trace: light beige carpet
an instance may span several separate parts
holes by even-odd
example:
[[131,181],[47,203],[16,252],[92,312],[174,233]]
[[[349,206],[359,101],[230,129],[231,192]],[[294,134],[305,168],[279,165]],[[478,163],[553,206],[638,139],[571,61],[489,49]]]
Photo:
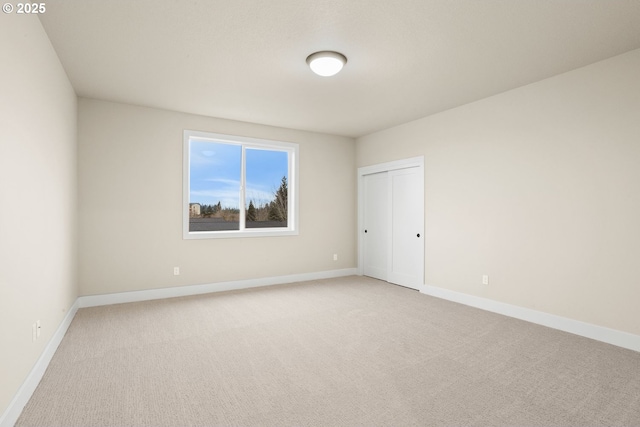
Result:
[[191,297],[81,309],[77,314],[41,382],[18,421],[16,426],[201,426],[222,425],[245,426],[445,426],[593,426],[640,425],[640,353],[419,294],[411,290],[364,277],[350,277]]

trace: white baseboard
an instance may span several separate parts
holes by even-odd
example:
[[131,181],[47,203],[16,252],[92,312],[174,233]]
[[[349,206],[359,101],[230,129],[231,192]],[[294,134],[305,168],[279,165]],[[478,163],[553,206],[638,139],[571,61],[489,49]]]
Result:
[[317,272],[243,280],[194,285],[157,289],[88,296],[83,296],[78,298],[80,308],[108,305],[116,304],[195,295],[217,292],[252,288],[257,287],[274,285],[347,276],[357,274],[357,268],[348,268],[346,269],[332,270]]
[[51,360],[71,323],[79,307],[79,302],[76,300],[46,346],[44,350],[24,382],[5,411],[0,418],[0,427],[13,427],[35,390],[43,376]]
[[552,328],[632,350],[640,352],[640,336],[559,316],[509,304],[433,286],[424,286],[420,288],[421,293],[470,306]]

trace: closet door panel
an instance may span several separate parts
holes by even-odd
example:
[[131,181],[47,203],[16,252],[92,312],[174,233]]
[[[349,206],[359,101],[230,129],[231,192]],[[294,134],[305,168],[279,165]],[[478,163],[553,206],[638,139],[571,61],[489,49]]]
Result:
[[364,221],[362,233],[363,233],[363,245],[364,257],[363,274],[372,277],[387,281],[388,268],[387,261],[388,257],[389,237],[389,223],[388,184],[388,176],[387,172],[383,172],[364,176]]
[[423,178],[420,167],[411,168],[389,171],[389,197],[391,209],[390,218],[390,241],[388,253],[388,281],[401,285],[417,289],[423,284],[424,270],[424,209]]

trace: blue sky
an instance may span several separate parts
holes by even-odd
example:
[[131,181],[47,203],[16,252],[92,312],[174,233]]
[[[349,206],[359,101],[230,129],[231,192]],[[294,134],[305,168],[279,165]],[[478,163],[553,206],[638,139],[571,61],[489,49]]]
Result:
[[[222,207],[239,208],[239,191],[241,179],[241,145],[227,144],[196,140],[192,139],[190,143],[190,203],[215,204],[220,200]],[[267,150],[246,148],[246,206],[252,199],[256,206],[267,203],[273,199],[273,194],[279,187],[283,176],[288,176],[288,156],[286,151]]]

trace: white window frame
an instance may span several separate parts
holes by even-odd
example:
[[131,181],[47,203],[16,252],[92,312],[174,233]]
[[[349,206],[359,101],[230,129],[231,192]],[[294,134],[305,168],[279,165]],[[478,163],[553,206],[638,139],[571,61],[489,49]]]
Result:
[[[203,239],[284,236],[299,235],[298,218],[299,214],[298,193],[298,165],[299,145],[294,143],[221,134],[189,130],[184,130],[183,147],[183,239]],[[201,231],[193,232],[189,231],[190,175],[190,142],[192,138],[199,140],[209,140],[213,142],[242,146],[241,180],[240,189],[240,230]],[[246,209],[245,204],[245,152],[246,148],[286,151],[289,157],[288,168],[288,210],[287,227],[257,228],[245,228]]]

